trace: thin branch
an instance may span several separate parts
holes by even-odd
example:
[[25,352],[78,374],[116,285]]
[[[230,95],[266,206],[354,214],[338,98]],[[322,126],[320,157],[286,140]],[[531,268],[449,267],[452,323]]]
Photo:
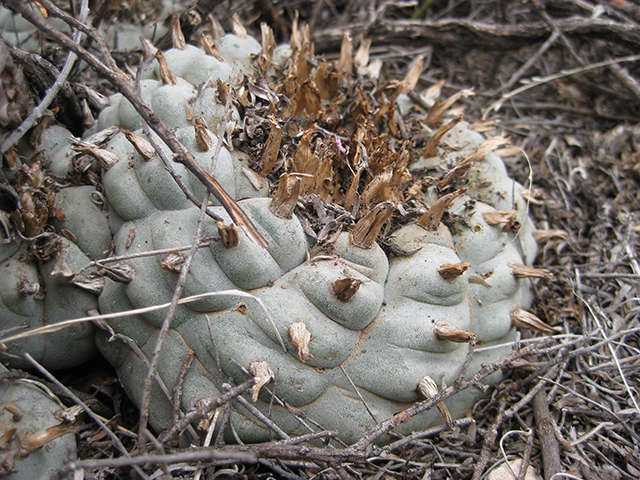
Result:
[[214,177],[203,169],[196,161],[192,154],[184,146],[162,120],[142,99],[136,90],[134,81],[117,67],[98,31],[81,23],[61,10],[49,0],[41,0],[37,2],[54,16],[60,18],[74,28],[79,28],[96,42],[105,61],[102,61],[55,28],[49,25],[45,19],[31,8],[22,0],[0,0],[5,5],[17,12],[52,38],[62,46],[74,52],[100,74],[104,76],[133,106],[138,113],[160,137],[174,154],[174,160],[185,165],[206,187],[209,192],[220,202],[232,219],[246,234],[252,241],[266,248],[268,244],[251,220],[232,197],[228,194]]

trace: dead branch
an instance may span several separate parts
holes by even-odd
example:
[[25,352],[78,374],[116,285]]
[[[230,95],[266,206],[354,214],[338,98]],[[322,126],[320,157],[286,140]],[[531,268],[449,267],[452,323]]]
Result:
[[[381,20],[371,25],[355,24],[326,29],[314,32],[312,36],[317,51],[334,51],[339,49],[345,31],[350,31],[352,36],[363,35],[375,44],[390,44],[413,45],[417,42],[448,47],[469,45],[475,48],[512,49],[544,41],[553,34],[554,28],[545,22],[539,22],[512,24],[492,24],[460,19],[446,19],[438,21]],[[640,27],[636,25],[624,24],[600,18],[587,18],[574,17],[555,21],[555,26],[566,35],[585,37],[622,44],[634,49],[640,48]]]

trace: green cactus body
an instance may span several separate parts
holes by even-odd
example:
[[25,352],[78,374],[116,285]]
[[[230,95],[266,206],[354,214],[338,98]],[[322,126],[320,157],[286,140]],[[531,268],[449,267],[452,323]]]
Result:
[[[233,83],[253,72],[253,59],[262,49],[255,39],[228,35],[217,40],[223,62],[194,47],[167,51],[164,58],[178,79],[165,85],[155,60],[145,69],[139,91],[144,101],[169,125],[205,171],[210,171],[248,215],[268,242],[266,249],[252,242],[239,228],[237,246],[213,240],[195,254],[184,289],[184,296],[223,292],[178,307],[160,356],[158,373],[171,392],[186,354],[195,351],[195,360],[185,377],[180,406],[186,411],[201,399],[220,395],[228,378],[239,384],[250,378],[250,364],[267,361],[275,375],[275,382],[261,390],[256,405],[289,434],[308,432],[302,422],[281,406],[280,399],[300,409],[325,428],[338,430],[343,441],[354,442],[368,429],[422,398],[417,386],[426,375],[451,384],[460,372],[469,348],[464,342],[473,337],[487,347],[473,357],[470,373],[506,354],[514,337],[510,314],[516,307],[528,307],[532,300],[528,279],[515,278],[509,264],[531,264],[537,252],[525,201],[519,193],[523,186],[509,179],[499,156],[490,153],[473,165],[465,179],[467,191],[449,204],[449,227],[439,223],[431,229],[410,222],[390,235],[391,246],[409,254],[389,257],[377,244],[364,248],[348,230],[334,236],[324,250],[310,249],[309,240],[298,217],[281,218],[272,212],[266,183],[255,186],[246,159],[223,146],[215,158],[217,131],[229,121],[219,101],[218,81]],[[101,177],[109,212],[108,221],[100,210],[100,225],[110,225],[115,256],[188,246],[193,242],[200,210],[192,206],[157,154],[143,155],[122,132],[112,137],[104,148],[119,158]],[[127,285],[107,279],[98,303],[104,314],[170,303],[181,267],[181,257],[157,255],[125,260],[135,274]],[[99,350],[113,364],[128,394],[139,405],[147,366],[130,346],[102,331],[95,337]],[[108,321],[114,331],[131,339],[150,360],[167,310],[158,310]],[[117,93],[98,119],[98,130],[115,125],[142,135],[142,120],[123,97]],[[485,140],[461,122],[443,138],[452,150],[445,158],[429,159],[450,167]],[[241,406],[233,406],[232,427],[244,442],[268,441],[272,433]],[[158,431],[171,426],[173,406],[159,385],[153,383],[149,419]],[[84,229],[70,209],[58,226],[76,233],[79,245],[94,257],[105,250],[106,236],[94,245],[84,244]],[[2,289],[4,308],[17,318],[36,317],[41,308],[35,299],[8,298]],[[454,416],[463,416],[479,395],[469,389],[446,401]],[[438,412],[428,411],[396,428],[403,434],[443,420]],[[206,189],[181,164],[172,164],[187,189],[202,199]],[[513,209],[519,230],[486,221],[486,213]],[[219,236],[219,224],[205,217],[202,234],[207,238]],[[36,279],[39,275],[13,260],[4,260],[7,271],[23,268],[25,278]],[[75,202],[64,189],[57,200],[62,209]],[[256,301],[228,291],[245,290],[265,304],[268,316]],[[222,206],[209,207],[228,224],[232,223]],[[242,126],[239,111],[231,109],[230,117]],[[433,188],[426,196],[432,204],[439,196]],[[275,68],[282,68],[287,58],[277,58]],[[407,98],[398,99],[399,109],[406,108]],[[500,381],[502,373],[495,373],[488,382]],[[204,148],[200,134],[208,138]],[[467,340],[452,339],[467,335]]]

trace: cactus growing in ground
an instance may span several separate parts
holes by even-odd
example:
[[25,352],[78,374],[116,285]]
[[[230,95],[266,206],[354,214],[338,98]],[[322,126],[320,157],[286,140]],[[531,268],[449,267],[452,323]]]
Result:
[[[180,407],[186,411],[206,399],[224,394],[228,377],[239,383],[255,375],[263,380],[253,388],[252,403],[287,433],[301,433],[313,427],[284,406],[297,407],[323,428],[338,430],[343,441],[352,442],[377,423],[432,392],[432,384],[451,383],[461,371],[468,351],[465,343],[480,342],[487,347],[473,356],[471,372],[508,352],[519,310],[533,301],[527,276],[536,251],[521,185],[509,179],[501,159],[493,152],[504,139],[485,140],[465,124],[436,113],[438,104],[430,108],[426,121],[434,126],[429,142],[413,168],[435,166],[441,170],[431,181],[411,180],[408,169],[416,147],[405,141],[392,147],[393,137],[402,138],[396,112],[406,105],[411,79],[381,86],[368,97],[360,84],[351,80],[347,56],[336,71],[309,56],[309,41],[298,31],[288,63],[273,64],[275,46],[264,28],[262,46],[248,36],[243,58],[233,57],[242,35],[222,37],[216,44],[204,38],[205,52],[190,46],[156,55],[156,62],[141,73],[140,95],[190,149],[202,169],[213,171],[223,187],[235,198],[269,244],[266,248],[252,242],[243,231],[234,229],[224,208],[212,205],[210,212],[221,220],[204,219],[202,233],[209,243],[197,252],[183,292],[198,299],[177,308],[159,360],[158,372],[165,386],[153,383],[150,421],[159,430],[170,428],[173,419],[172,389],[181,382]],[[121,129],[96,156],[108,154],[117,161],[103,168],[102,180],[116,255],[132,255],[125,281],[107,280],[98,301],[102,314],[169,303],[185,258],[179,250],[150,257],[146,252],[180,248],[193,242],[200,211],[185,198],[184,189],[201,199],[205,191],[185,169],[163,161],[148,140],[164,145],[155,137],[145,138],[141,120],[126,99],[116,93],[99,118],[97,130],[115,125]],[[141,403],[143,379],[166,313],[150,311],[108,322],[112,331],[97,334],[98,348],[115,367],[130,397]],[[235,405],[227,435],[247,441],[265,441],[272,433],[257,417],[250,402]],[[477,396],[467,389],[446,402],[454,417],[465,415]],[[423,428],[441,419],[439,412],[425,412],[398,428],[400,432]],[[393,232],[383,232],[385,251],[375,242],[399,204],[403,204]],[[285,171],[269,200],[265,175],[277,169]],[[214,134],[234,121],[243,132],[230,141],[230,131]],[[235,91],[241,91],[236,101],[240,109],[221,107]],[[294,215],[299,194],[313,207]],[[215,292],[250,291],[251,301],[236,293],[215,296]],[[134,340],[128,344],[112,337],[114,332]],[[234,141],[253,156],[231,149]],[[184,360],[194,357],[188,369],[181,371]],[[183,188],[176,185],[174,177],[182,178]],[[339,101],[347,93],[351,103]]]

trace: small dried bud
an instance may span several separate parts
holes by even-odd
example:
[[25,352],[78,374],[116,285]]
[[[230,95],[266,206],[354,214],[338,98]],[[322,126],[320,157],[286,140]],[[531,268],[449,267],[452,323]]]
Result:
[[163,85],[177,85],[177,79],[171,70],[162,51],[163,50],[156,50],[155,56],[159,64],[159,68],[161,80]]
[[538,269],[529,267],[521,264],[513,263],[508,263],[513,275],[517,278],[534,278],[551,279],[553,278],[553,274],[550,270],[546,269]]
[[392,202],[386,201],[379,204],[358,221],[351,233],[351,242],[357,247],[364,249],[369,249],[375,243],[376,239],[384,225],[394,212],[395,206]]
[[468,278],[469,282],[483,285],[489,288],[493,288],[492,287],[483,277],[476,275],[470,275]]
[[331,287],[334,294],[339,301],[347,303],[357,292],[362,282],[361,280],[349,277],[344,278],[335,280],[331,283]]
[[98,272],[98,273],[107,277],[116,282],[127,284],[131,282],[134,278],[135,272],[131,266],[124,264],[117,264],[112,266],[103,266]]
[[212,56],[218,60],[223,61],[222,57],[216,44],[212,32],[208,31],[201,32],[200,42],[203,48],[208,55]]
[[285,173],[280,176],[278,188],[273,196],[269,205],[270,211],[277,217],[286,219],[291,218],[295,209],[302,186],[300,175],[296,174],[294,175]]
[[449,341],[456,343],[468,343],[476,341],[476,335],[471,332],[461,329],[445,322],[440,322],[435,325],[433,330],[436,338]]
[[17,285],[17,293],[20,298],[25,299],[30,296],[37,295],[40,291],[40,284],[33,282],[29,282],[25,279],[21,279]]
[[134,147],[143,158],[144,161],[148,161],[154,158],[156,154],[155,148],[146,139],[139,135],[129,130],[123,129],[122,131],[128,140]]
[[178,14],[173,14],[171,20],[171,33],[173,48],[181,50],[185,50],[186,46],[186,42],[181,26],[180,22],[180,18]]
[[118,156],[112,152],[102,149],[95,147],[95,146],[83,143],[76,143],[71,147],[75,150],[90,155],[97,160],[101,168],[108,170],[114,166],[119,160]]
[[182,266],[186,259],[185,255],[181,253],[176,252],[172,252],[165,255],[161,262],[161,269],[174,273],[180,273]]
[[221,221],[216,221],[216,223],[221,240],[222,245],[227,249],[236,247],[239,243],[239,239],[238,234],[233,224],[226,225]]
[[511,311],[510,316],[512,324],[515,327],[536,330],[549,335],[557,333],[557,329],[545,323],[535,315],[520,307],[517,307]]
[[21,438],[20,449],[21,456],[25,456],[41,448],[56,439],[63,436],[76,431],[76,426],[63,423],[42,430],[38,432],[29,435],[25,438]]
[[417,222],[418,225],[428,230],[433,231],[437,230],[443,216],[453,200],[467,191],[468,189],[464,188],[445,195],[439,198]]
[[249,371],[253,376],[255,380],[255,384],[252,388],[252,401],[255,403],[258,399],[259,393],[262,387],[263,387],[275,379],[275,375],[269,364],[265,361],[254,361],[249,364]]
[[[439,393],[438,388],[434,380],[429,376],[424,376],[420,381],[418,385],[418,391],[427,399],[431,398]],[[444,419],[446,424],[449,428],[453,428],[453,420],[448,408],[443,402],[439,402],[436,406],[440,411]]]
[[568,232],[561,230],[535,230],[531,233],[533,237],[537,243],[544,243],[553,238],[560,238],[564,240],[568,240],[569,236]]
[[232,30],[233,32],[237,37],[244,38],[247,36],[247,32],[245,28],[242,24],[241,20],[238,14],[236,13],[232,15]]
[[304,322],[297,322],[289,325],[287,332],[294,346],[298,351],[298,357],[301,362],[305,363],[307,359],[314,358],[309,349],[309,344],[311,340],[311,333],[308,331]]
[[469,262],[460,262],[455,264],[447,263],[440,265],[437,269],[437,271],[444,280],[448,282],[452,282],[466,271],[471,265]]
[[88,275],[84,273],[78,273],[72,278],[71,283],[76,286],[96,295],[100,295],[104,289],[105,285],[104,277],[100,276],[96,276],[95,274]]
[[197,147],[200,152],[205,152],[211,150],[214,146],[213,140],[206,127],[204,119],[201,117],[196,117],[194,121],[195,134],[195,138]]
[[66,248],[62,248],[59,252],[57,261],[52,271],[51,270],[51,275],[57,279],[64,282],[69,282],[73,279],[75,275],[74,273],[67,264],[65,260],[66,254]]
[[484,219],[487,224],[494,226],[505,222],[505,225],[501,231],[505,232],[509,231],[515,224],[517,220],[517,210],[504,210],[500,211],[491,211],[482,213]]

